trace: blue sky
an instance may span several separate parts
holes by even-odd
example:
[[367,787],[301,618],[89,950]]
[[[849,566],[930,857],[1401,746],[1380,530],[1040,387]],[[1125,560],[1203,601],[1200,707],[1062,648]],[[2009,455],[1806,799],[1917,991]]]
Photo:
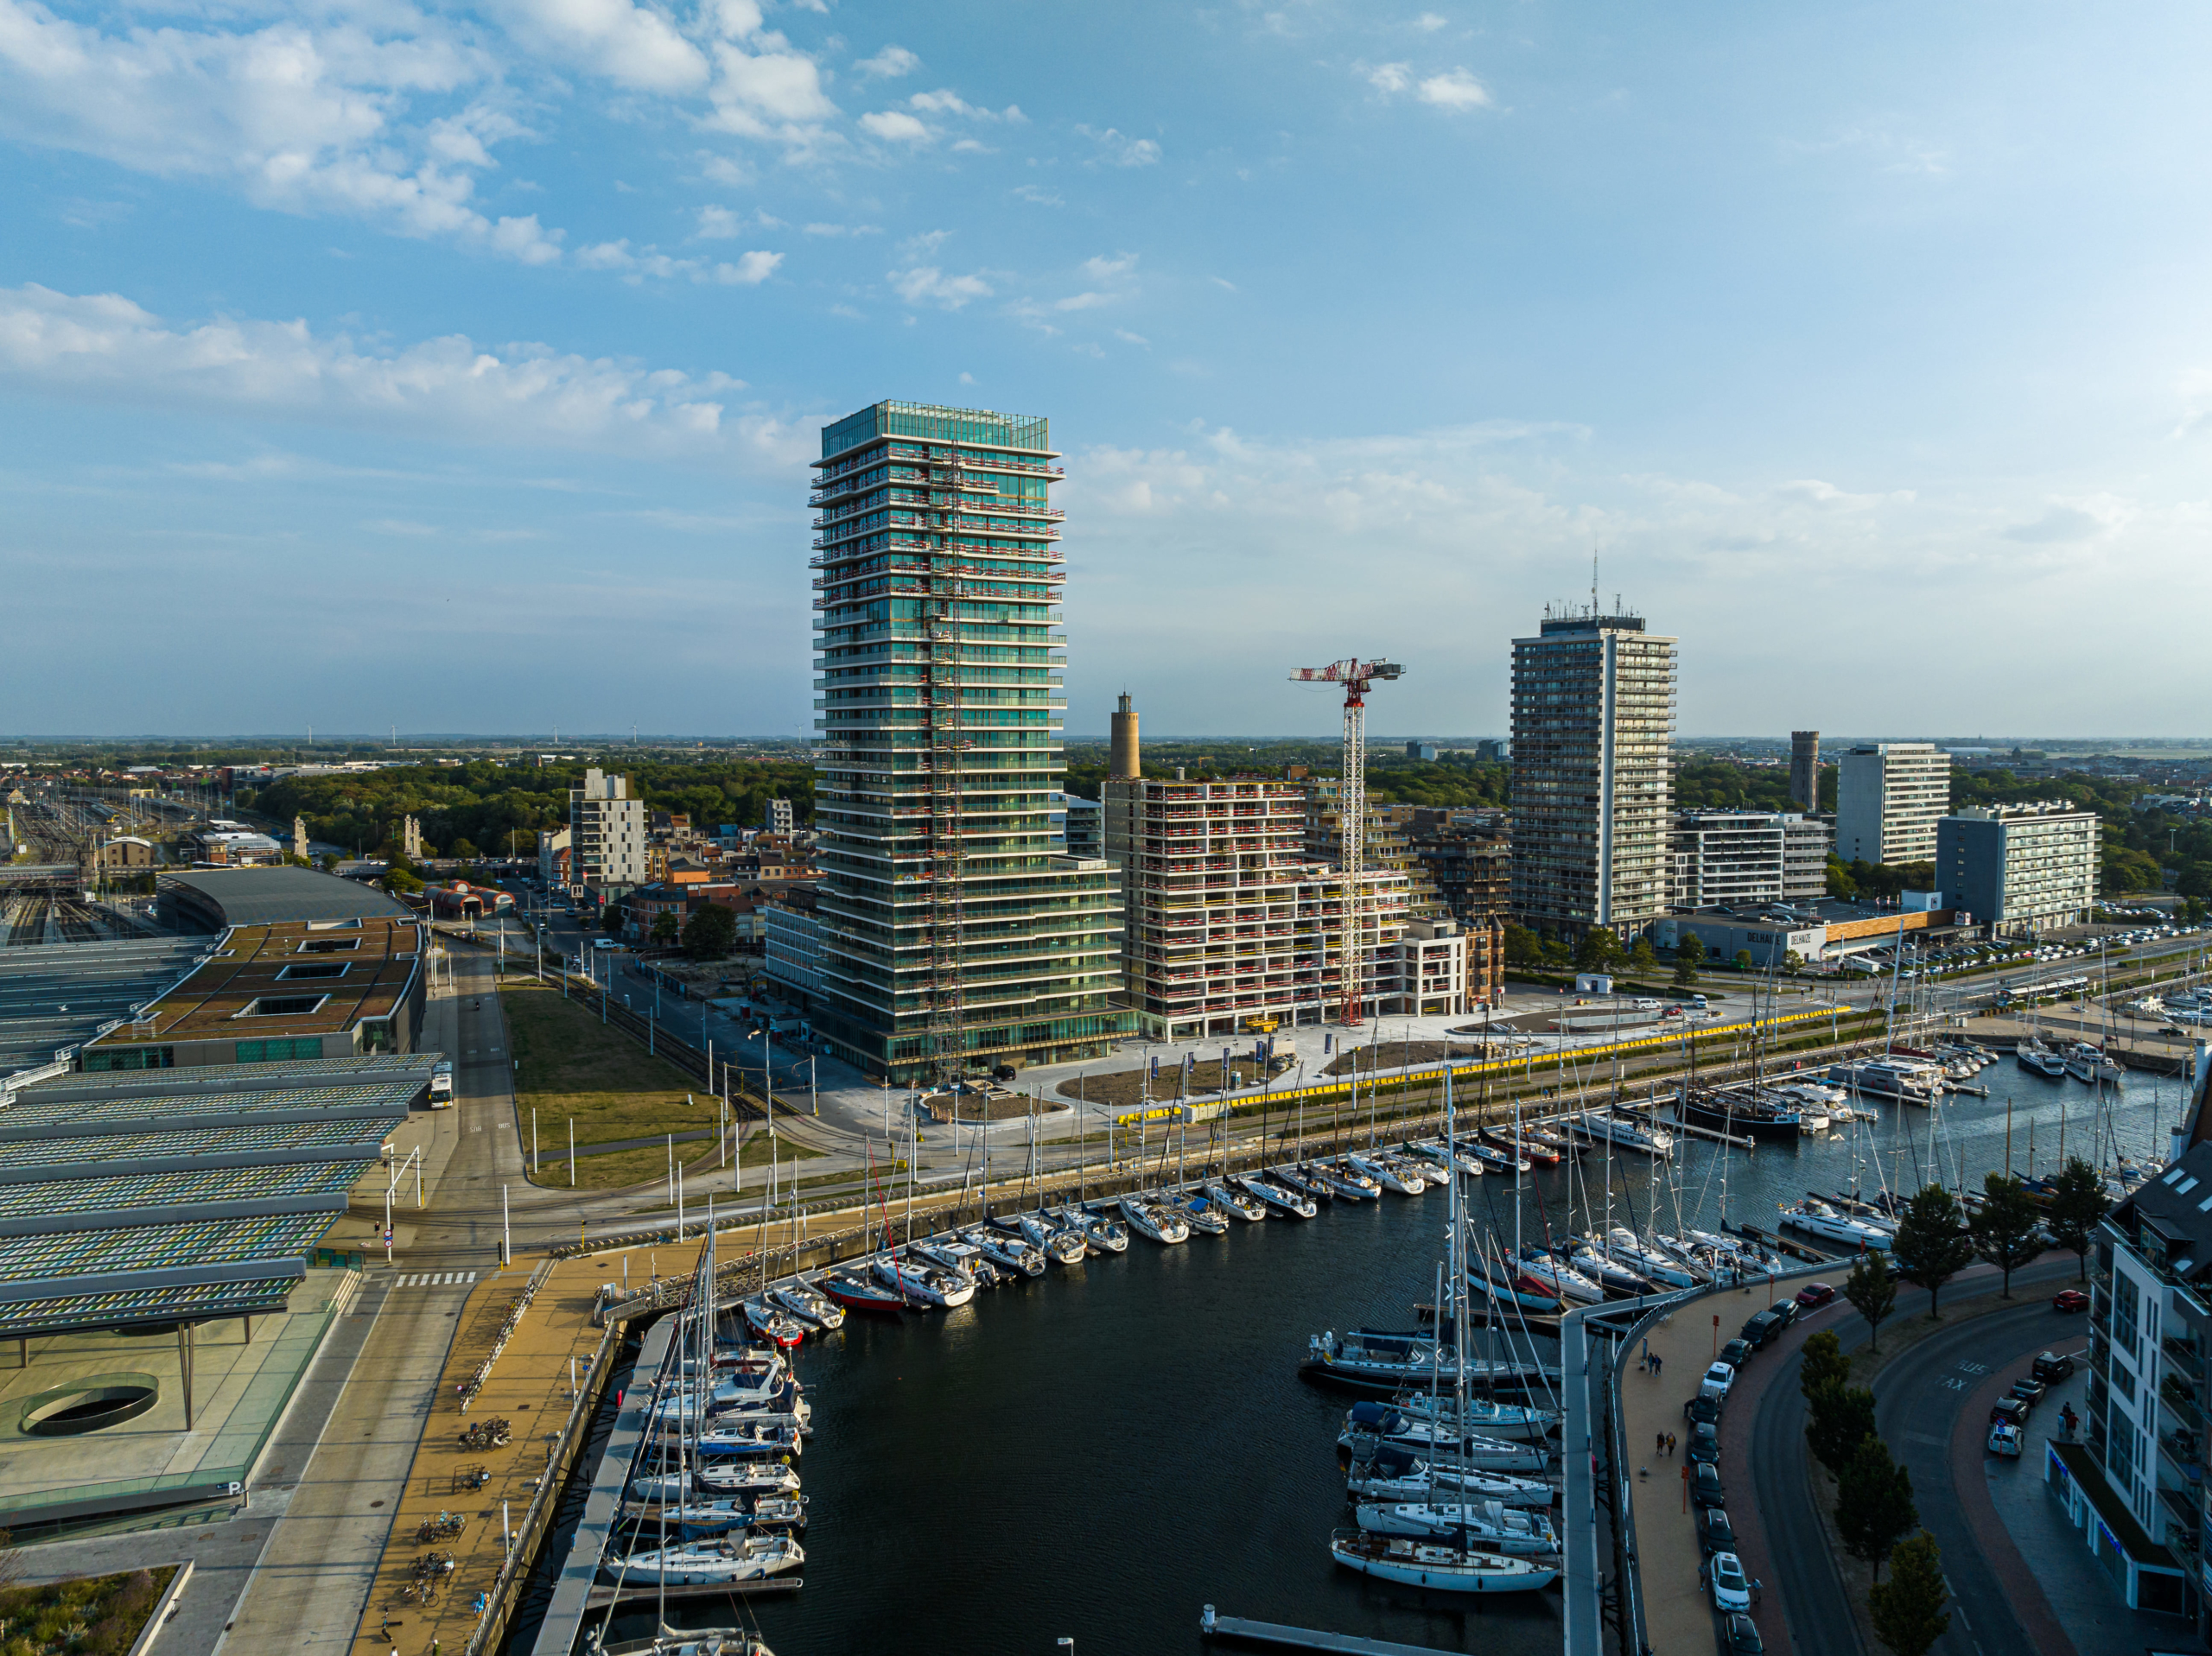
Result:
[[823,421],[887,395],[1046,414],[1067,460],[1071,730],[1092,733],[1125,687],[1159,733],[1327,733],[1335,708],[1286,673],[1351,653],[1395,653],[1410,671],[1375,701],[1378,730],[1501,732],[1510,638],[1599,579],[1682,641],[1682,731],[2201,734],[2212,673],[2191,633],[2212,590],[2212,100],[2202,93],[2212,17],[2201,5],[1903,7],[804,5],[511,0],[469,10],[396,0],[63,6],[0,0],[0,726],[16,733],[649,730],[798,735],[810,726],[804,465]]

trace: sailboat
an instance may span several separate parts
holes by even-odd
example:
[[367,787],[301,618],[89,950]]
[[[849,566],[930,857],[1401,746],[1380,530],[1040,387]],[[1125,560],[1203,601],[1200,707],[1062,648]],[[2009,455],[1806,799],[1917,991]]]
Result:
[[1313,1218],[1318,1212],[1318,1205],[1312,1198],[1258,1175],[1237,1175],[1233,1182],[1249,1194],[1263,1202],[1270,1211],[1303,1219]]

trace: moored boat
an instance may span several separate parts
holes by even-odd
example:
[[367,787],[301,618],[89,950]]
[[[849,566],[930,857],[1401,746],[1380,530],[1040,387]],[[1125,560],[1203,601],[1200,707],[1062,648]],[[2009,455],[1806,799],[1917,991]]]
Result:
[[1526,1560],[1411,1538],[1371,1535],[1355,1528],[1334,1532],[1331,1543],[1331,1552],[1338,1564],[1382,1579],[1433,1589],[1473,1594],[1539,1590],[1557,1578],[1557,1569]]

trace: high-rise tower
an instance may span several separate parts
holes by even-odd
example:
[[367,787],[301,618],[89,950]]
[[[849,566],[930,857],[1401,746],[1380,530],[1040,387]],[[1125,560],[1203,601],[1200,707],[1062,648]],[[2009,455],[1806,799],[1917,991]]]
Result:
[[1820,733],[1815,730],[1792,731],[1789,787],[1791,802],[1802,812],[1812,813],[1819,810]]
[[1649,634],[1640,616],[1601,613],[1591,609],[1542,619],[1538,637],[1514,639],[1512,690],[1512,907],[1516,918],[1535,930],[1568,939],[1604,925],[1625,941],[1665,914],[1669,902],[1669,760],[1674,719],[1675,638]]
[[885,401],[825,427],[814,490],[819,727],[816,804],[823,989],[815,1029],[847,1060],[903,1085],[1018,1061],[1050,1062],[1096,1056],[1134,1028],[1133,1016],[1110,1004],[1118,982],[1118,889],[1109,863],[1056,854],[1049,815],[1060,791],[1064,644],[1056,604],[1065,572],[1050,485],[1061,475],[1045,419]]

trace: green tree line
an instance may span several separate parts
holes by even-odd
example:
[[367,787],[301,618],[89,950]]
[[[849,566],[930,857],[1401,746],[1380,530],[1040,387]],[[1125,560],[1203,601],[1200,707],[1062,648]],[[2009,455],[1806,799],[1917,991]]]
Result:
[[[294,815],[305,815],[311,837],[364,853],[397,852],[405,815],[416,815],[432,854],[469,856],[533,855],[537,832],[567,826],[569,789],[581,784],[584,765],[509,767],[480,761],[457,766],[409,766],[356,774],[284,777],[257,793],[241,790],[238,805],[287,824]],[[711,833],[721,823],[760,827],[770,797],[790,798],[800,822],[812,819],[813,771],[804,762],[710,761],[699,763],[632,765],[619,770],[649,809],[688,814],[695,828]]]

